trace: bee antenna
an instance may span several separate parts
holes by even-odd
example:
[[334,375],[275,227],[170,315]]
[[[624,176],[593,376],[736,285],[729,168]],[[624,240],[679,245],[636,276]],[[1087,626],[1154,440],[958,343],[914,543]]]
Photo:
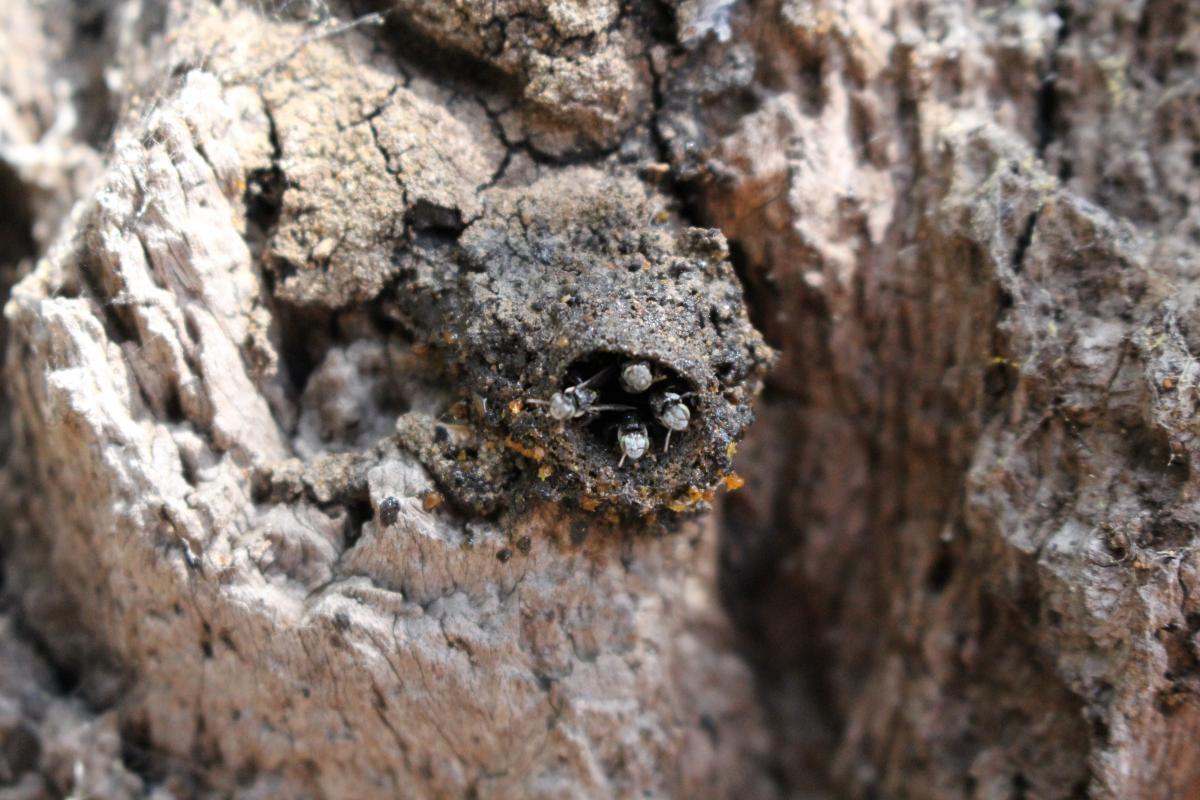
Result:
[[576,384],[575,388],[587,387],[594,382],[610,374],[616,367],[615,363],[603,368],[598,372],[586,380]]

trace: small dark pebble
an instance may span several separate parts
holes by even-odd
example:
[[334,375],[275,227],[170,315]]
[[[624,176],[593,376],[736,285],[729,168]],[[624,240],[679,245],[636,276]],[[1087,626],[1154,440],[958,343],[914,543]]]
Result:
[[400,509],[400,502],[395,496],[387,496],[379,503],[379,515],[380,523],[384,526],[391,526],[397,521]]

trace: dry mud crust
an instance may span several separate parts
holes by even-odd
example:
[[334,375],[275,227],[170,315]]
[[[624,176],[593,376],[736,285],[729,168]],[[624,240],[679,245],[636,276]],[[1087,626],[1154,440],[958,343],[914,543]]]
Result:
[[[309,46],[303,58],[281,65],[259,91],[272,133],[271,168],[281,195],[261,260],[269,266],[274,297],[288,305],[338,314],[354,306],[379,308],[440,360],[449,401],[400,419],[397,442],[420,458],[459,507],[481,514],[534,499],[570,501],[593,511],[605,504],[624,513],[698,509],[731,469],[731,454],[752,418],[750,405],[771,355],[749,322],[723,237],[714,231],[684,229],[667,210],[672,199],[653,193],[635,177],[636,168],[616,156],[587,169],[528,164],[500,178],[510,156],[480,101],[354,62],[343,49]],[[629,406],[630,420],[608,412],[556,424],[537,403],[599,375],[600,406]],[[680,394],[693,419],[668,442],[652,406],[653,394]],[[652,364],[657,380],[653,391],[634,398],[620,392],[615,376],[624,362],[636,359]],[[622,461],[616,434],[622,424],[646,427],[650,452],[639,461]],[[451,411],[455,399],[466,413]]]
[[[304,59],[279,67],[258,92],[270,126],[273,153],[247,147],[254,159],[270,159],[269,181],[281,189],[275,216],[264,214],[267,239],[261,258],[270,271],[272,295],[283,304],[328,315],[366,307],[400,322],[405,334],[438,356],[448,400],[399,420],[397,442],[419,457],[458,506],[480,514],[533,499],[569,500],[595,511],[602,503],[624,512],[697,509],[731,468],[731,454],[752,417],[750,406],[771,355],[747,320],[741,290],[719,232],[681,228],[668,211],[669,198],[654,194],[633,175],[635,168],[612,158],[602,168],[539,168],[493,186],[506,157],[480,105],[410,79],[356,66],[342,49],[308,47]],[[645,425],[652,453],[621,467],[615,429],[623,420],[613,414],[591,415],[558,425],[536,403],[600,374],[601,406],[631,406],[632,425]],[[651,408],[651,395],[668,391],[681,395],[693,419],[667,446],[666,432]],[[616,370],[631,358],[651,363],[658,380],[653,391],[634,398],[617,392]],[[451,412],[455,399],[467,413]],[[294,85],[315,87],[299,94]]]
[[518,124],[538,150],[565,155],[577,149],[610,149],[639,117],[644,118],[650,107],[650,78],[643,54],[649,19],[663,16],[648,3],[645,9],[628,9],[616,0],[581,2],[557,0],[377,0],[370,5],[387,11],[397,27],[396,42],[409,51],[414,37],[426,40],[439,59],[455,53],[475,62],[464,69],[511,85]]
[[[496,190],[485,194],[483,213],[450,244],[439,238],[417,239],[406,280],[397,288],[396,303],[411,330],[431,335],[430,341],[454,366],[475,422],[482,424],[488,438],[480,446],[505,446],[523,459],[519,488],[543,499],[612,504],[624,510],[647,512],[665,507],[681,511],[730,472],[734,447],[753,417],[750,405],[772,355],[747,318],[740,286],[728,261],[724,238],[715,230],[670,228],[641,183],[589,170],[570,170],[518,190]],[[608,410],[559,423],[546,414],[545,399],[585,382],[599,393],[597,406]],[[674,435],[669,445],[649,399],[661,390],[680,394],[692,413],[687,429]],[[644,458],[623,460],[615,429],[630,419],[647,427],[651,445]],[[623,391],[618,376],[625,363],[650,363],[657,385],[642,394]],[[470,505],[480,505],[479,497],[465,496]]]

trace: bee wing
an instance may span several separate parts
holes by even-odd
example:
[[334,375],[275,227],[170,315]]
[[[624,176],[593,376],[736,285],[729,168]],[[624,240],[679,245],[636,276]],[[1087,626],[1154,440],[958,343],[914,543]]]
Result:
[[612,373],[616,368],[616,364],[611,364],[586,380],[576,385],[576,388],[588,387],[593,383],[606,377]]

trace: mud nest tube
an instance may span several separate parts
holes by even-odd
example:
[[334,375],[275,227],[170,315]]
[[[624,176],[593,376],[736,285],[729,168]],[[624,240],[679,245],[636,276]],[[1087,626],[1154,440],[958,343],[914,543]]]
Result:
[[[733,450],[753,418],[752,403],[774,354],[749,322],[740,284],[729,261],[726,242],[719,231],[663,224],[661,202],[640,184],[587,171],[537,183],[527,194],[497,197],[451,242],[406,252],[403,281],[397,286],[396,307],[402,323],[438,351],[482,441],[447,460],[445,448],[413,447],[453,497],[472,509],[485,510],[531,498],[636,514],[698,510],[732,469]],[[651,374],[645,390],[629,391],[620,376],[629,364],[645,364]],[[674,403],[677,423],[668,445],[663,403]],[[403,432],[410,442],[420,433],[409,426]]]

